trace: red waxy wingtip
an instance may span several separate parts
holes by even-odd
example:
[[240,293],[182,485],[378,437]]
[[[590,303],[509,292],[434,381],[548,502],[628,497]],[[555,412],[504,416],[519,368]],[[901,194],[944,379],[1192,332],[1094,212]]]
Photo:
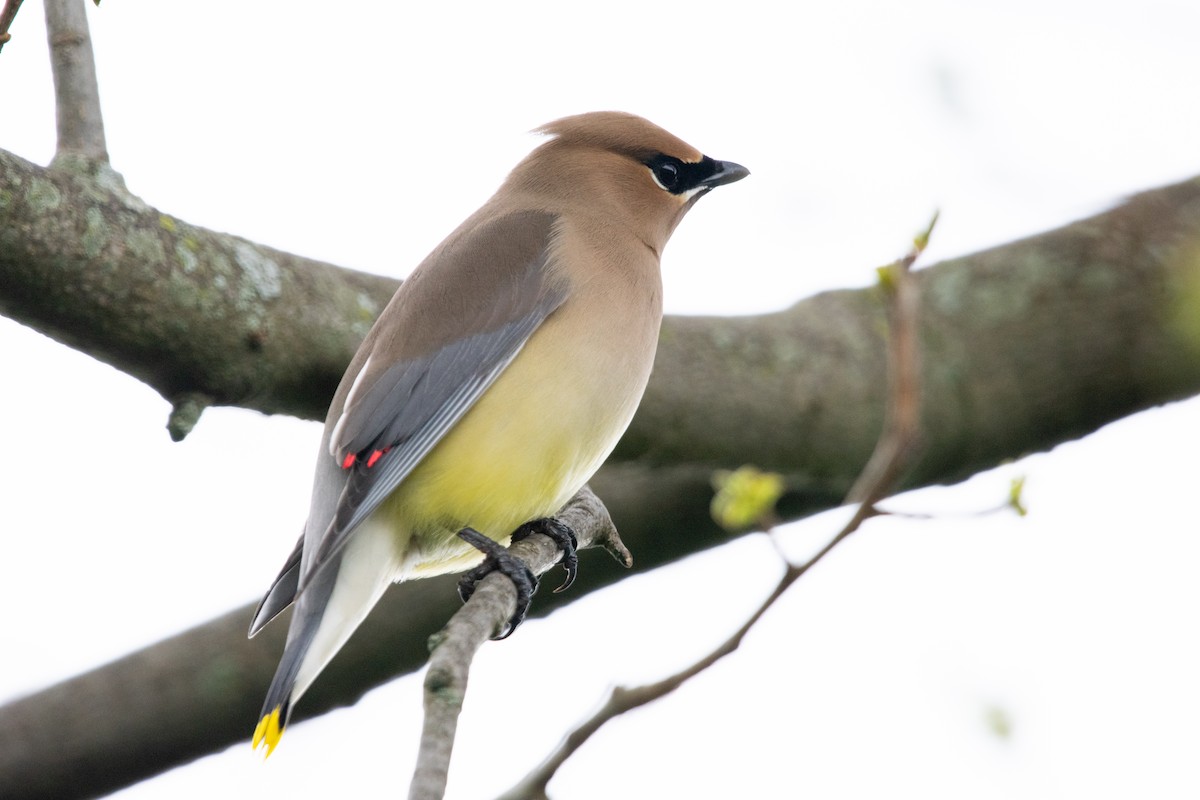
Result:
[[355,463],[357,459],[357,455],[354,453],[348,453],[342,463],[342,468],[347,469],[351,468]]

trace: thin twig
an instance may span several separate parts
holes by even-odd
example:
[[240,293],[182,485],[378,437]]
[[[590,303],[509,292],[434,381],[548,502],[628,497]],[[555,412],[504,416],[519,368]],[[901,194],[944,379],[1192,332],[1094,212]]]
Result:
[[610,719],[663,697],[737,649],[748,632],[790,586],[856,530],[867,519],[880,513],[874,505],[894,489],[918,442],[920,401],[920,368],[917,326],[920,299],[909,270],[923,249],[937,216],[925,233],[916,240],[913,251],[881,273],[881,283],[887,293],[887,311],[889,323],[888,369],[889,379],[889,402],[883,429],[872,456],[846,499],[858,498],[859,505],[850,520],[820,551],[799,565],[785,560],[786,568],[775,588],[737,631],[713,651],[685,669],[658,682],[634,688],[614,687],[602,708],[565,736],[559,746],[540,764],[498,800],[546,800],[548,784],[564,762]]
[[847,502],[857,502],[870,509],[893,489],[919,442],[920,424],[920,365],[917,323],[919,315],[919,293],[911,275],[911,268],[923,250],[937,218],[936,213],[926,231],[918,236],[908,254],[897,262],[880,270],[880,284],[887,297],[886,311],[888,318],[888,365],[889,401],[885,411],[884,429],[867,464],[847,495]]
[[56,99],[57,134],[58,138],[54,166],[76,165],[80,160],[89,165],[107,165],[108,159],[103,121],[101,113],[94,55],[88,27],[84,0],[45,0],[45,13]]
[[[516,608],[516,592],[511,580],[494,573],[480,581],[468,602],[453,615],[443,630],[431,638],[431,656],[424,684],[425,715],[417,762],[409,791],[409,800],[438,800],[444,795],[458,718],[466,691],[470,665],[478,648],[502,629]],[[556,517],[574,530],[579,547],[604,546],[622,565],[631,566],[632,560],[602,502],[585,486]],[[558,562],[561,552],[553,540],[543,534],[534,534],[512,545],[508,551],[523,560],[536,575],[541,575]]]
[[3,8],[0,12],[0,50],[11,39],[10,28],[22,3],[22,0],[6,0]]

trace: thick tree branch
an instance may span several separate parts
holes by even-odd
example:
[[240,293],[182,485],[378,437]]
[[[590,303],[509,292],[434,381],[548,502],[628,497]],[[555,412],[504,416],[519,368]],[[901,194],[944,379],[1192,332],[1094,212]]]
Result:
[[[1200,391],[1200,337],[1195,324],[1200,262],[1200,178],[1134,196],[1111,210],[1043,234],[925,268],[915,273],[924,300],[921,321],[925,432],[922,453],[905,483],[911,486],[962,478],[1014,456],[1049,448],[1138,410]],[[873,290],[828,292],[777,313],[751,317],[671,318],[664,326],[655,372],[637,417],[615,455],[663,464],[702,464],[727,467],[749,462],[791,476],[793,486],[840,499],[872,448],[883,421],[885,382],[879,338],[884,328],[881,307]]]
[[321,419],[345,366],[397,285],[396,281],[330,266],[191,225],[152,209],[118,188],[107,188],[81,174],[43,169],[0,150],[0,244],[0,312],[147,382],[176,407],[174,436],[180,438],[205,405],[243,405],[267,412]]
[[[0,150],[0,312],[142,379],[169,399],[196,398],[318,420],[361,337],[393,291],[397,282],[290,255],[190,225],[84,177],[50,172]],[[1173,293],[1191,278],[1200,231],[1200,179],[1138,195],[1110,211],[1048,233],[921,271],[917,276],[929,299],[923,315],[928,442],[913,479],[925,481],[969,474],[1018,452],[1045,448],[1149,405],[1192,394],[1200,388],[1194,343]],[[874,444],[884,409],[880,306],[870,291],[829,292],[777,313],[750,317],[669,317],[664,323],[656,369],[642,408],[614,457],[644,463],[730,467],[747,461],[791,475],[797,488],[839,499]]]
[[56,100],[57,136],[56,166],[69,162],[73,166],[107,164],[108,158],[91,37],[88,28],[84,0],[45,0],[45,14]]
[[[1200,179],[1141,194],[1105,213],[1057,230],[921,271],[925,446],[905,486],[952,481],[983,468],[1084,434],[1131,412],[1200,392],[1196,315],[1200,268]],[[0,151],[0,311],[142,378],[169,397],[198,397],[318,418],[355,345],[395,283],[269,250],[175,220],[85,177],[47,171]],[[868,455],[882,424],[886,381],[879,343],[885,325],[875,291],[829,292],[775,314],[737,318],[667,318],[653,379],[637,417],[612,460],[593,482],[642,567],[656,566],[724,540],[707,517],[711,469],[751,462],[787,475],[791,491],[780,506],[786,519],[839,503]],[[246,643],[247,608],[10,705],[0,715],[0,797],[39,796],[24,788],[63,775],[48,794],[67,798],[83,787],[124,785],[245,738],[277,658],[281,625]],[[374,685],[422,664],[425,637],[447,619],[457,605],[452,581],[419,581],[393,590],[296,711],[300,717],[352,702]],[[538,597],[537,614],[617,578],[617,570],[590,568],[569,594]]]

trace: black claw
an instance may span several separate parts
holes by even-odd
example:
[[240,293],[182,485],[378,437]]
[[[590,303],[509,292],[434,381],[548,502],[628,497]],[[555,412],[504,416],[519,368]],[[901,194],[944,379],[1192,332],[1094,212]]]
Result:
[[516,609],[502,632],[492,639],[499,640],[509,637],[523,621],[530,606],[532,597],[538,586],[537,578],[523,561],[510,553],[498,543],[469,527],[458,532],[458,537],[485,554],[485,559],[480,565],[463,574],[458,585],[459,596],[465,604],[473,594],[477,583],[492,572],[498,571],[508,577],[513,583],[517,593]]
[[577,539],[573,531],[569,526],[554,518],[545,518],[525,523],[512,534],[512,541],[516,542],[534,533],[540,533],[552,539],[562,551],[561,563],[566,572],[565,581],[553,592],[558,593],[566,590],[574,583],[578,573]]

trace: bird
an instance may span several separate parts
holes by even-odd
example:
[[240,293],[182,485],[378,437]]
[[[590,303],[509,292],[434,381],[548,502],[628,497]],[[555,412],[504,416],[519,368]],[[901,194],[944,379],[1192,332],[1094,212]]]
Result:
[[651,374],[662,315],[660,257],[675,227],[703,194],[749,175],[745,166],[709,157],[645,118],[607,110],[565,117],[534,130],[547,138],[513,169],[496,193],[431,252],[401,284],[352,358],[328,409],[314,476],[310,509],[300,539],[253,616],[249,636],[294,603],[286,643],[252,738],[253,749],[275,750],[295,704],[393,582],[468,569],[495,554],[529,525],[557,536],[570,581],[574,574],[573,537],[551,518],[581,489],[607,458],[633,417]]

